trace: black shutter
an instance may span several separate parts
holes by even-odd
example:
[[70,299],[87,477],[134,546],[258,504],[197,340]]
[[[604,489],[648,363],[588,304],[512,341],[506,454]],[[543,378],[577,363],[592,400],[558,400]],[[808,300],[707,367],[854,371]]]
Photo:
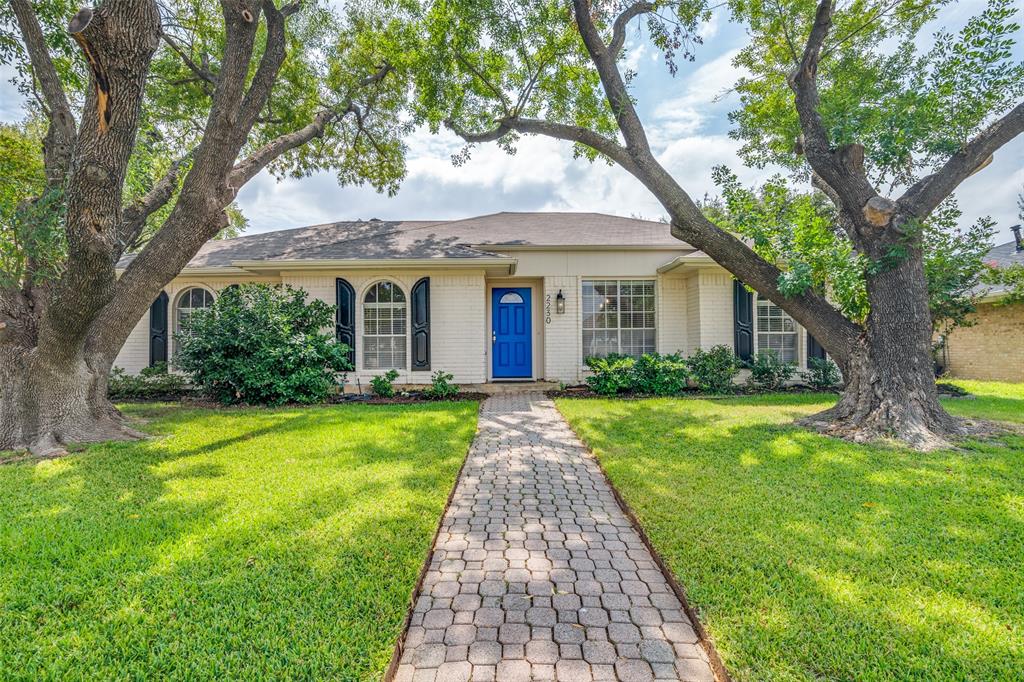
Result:
[[341,278],[336,278],[336,338],[339,343],[345,343],[350,349],[349,360],[355,368],[355,351],[356,347],[355,330],[355,322],[356,306],[354,289],[347,281]]
[[417,281],[411,290],[412,332],[412,371],[427,371],[431,370],[430,357],[430,277],[424,277]]
[[827,355],[825,350],[809,332],[807,332],[807,353],[808,367],[810,359],[814,358],[825,359]]
[[168,295],[162,291],[153,303],[150,310],[149,335],[149,366],[153,367],[158,363],[167,362],[168,303]]
[[752,359],[753,353],[753,294],[747,290],[740,281],[734,279],[734,346],[736,355],[742,360],[748,361]]

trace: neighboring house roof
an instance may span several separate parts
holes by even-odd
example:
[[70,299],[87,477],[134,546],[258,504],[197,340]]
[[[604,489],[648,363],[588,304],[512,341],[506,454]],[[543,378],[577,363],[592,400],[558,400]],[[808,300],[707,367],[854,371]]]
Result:
[[[989,251],[984,260],[988,265],[1001,269],[1014,265],[1024,265],[1024,250],[1017,250],[1015,240],[1007,243],[998,245]],[[984,299],[1000,298],[1008,292],[1009,288],[1003,284],[980,284],[973,288],[972,293]]]
[[[512,213],[505,212],[454,221],[383,221],[379,220],[338,222],[211,241],[205,244],[185,268],[192,270],[243,266],[250,270],[254,263],[323,263],[337,261],[418,261],[439,259],[470,262],[507,260],[514,263],[514,258],[493,252],[522,249],[647,248],[685,250],[693,248],[672,237],[666,223],[592,213]],[[127,255],[117,265],[124,269],[135,256]]]

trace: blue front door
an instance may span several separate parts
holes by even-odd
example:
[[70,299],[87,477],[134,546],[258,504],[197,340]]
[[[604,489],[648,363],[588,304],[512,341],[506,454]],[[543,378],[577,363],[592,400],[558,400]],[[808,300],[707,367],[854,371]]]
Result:
[[532,373],[531,292],[530,288],[494,288],[492,292],[492,377],[497,379],[504,378],[530,378]]

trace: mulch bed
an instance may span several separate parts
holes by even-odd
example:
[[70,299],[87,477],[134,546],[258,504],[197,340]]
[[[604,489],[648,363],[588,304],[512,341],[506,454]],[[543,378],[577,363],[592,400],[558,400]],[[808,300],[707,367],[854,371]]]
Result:
[[737,386],[734,392],[726,394],[712,394],[702,392],[698,389],[689,389],[682,393],[666,396],[645,393],[631,392],[625,392],[613,395],[605,395],[597,393],[588,386],[583,385],[557,390],[546,391],[545,395],[550,398],[604,399],[611,398],[626,400],[635,400],[665,397],[669,397],[681,399],[721,399],[751,395],[821,393],[807,386],[793,386],[777,391],[766,391],[752,390],[743,386]]
[[[461,392],[450,398],[444,399],[429,398],[421,392],[408,392],[389,398],[384,398],[368,394],[340,394],[332,396],[323,403],[313,404],[287,403],[274,407],[314,407],[321,405],[343,404],[356,402],[367,404],[409,404],[443,402],[469,401],[473,400],[481,401],[488,397],[487,394],[475,392]],[[179,402],[184,406],[208,409],[222,409],[262,407],[258,405],[238,404],[226,405],[200,394],[190,391],[183,394],[141,398],[112,398],[113,402],[133,404],[148,404],[174,402]]]

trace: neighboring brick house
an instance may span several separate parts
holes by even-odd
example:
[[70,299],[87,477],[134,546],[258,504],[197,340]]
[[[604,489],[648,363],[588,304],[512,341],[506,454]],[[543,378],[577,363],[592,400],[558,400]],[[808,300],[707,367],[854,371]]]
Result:
[[[940,361],[951,376],[962,378],[1024,382],[1024,303],[1000,304],[1007,293],[1006,287],[1001,286],[986,286],[978,292],[981,296],[976,313],[972,315],[974,326],[958,328],[948,335]],[[1016,264],[1024,265],[1024,247],[1019,226],[1014,227],[1015,240],[995,247],[990,251],[986,260],[991,264],[1001,268]]]
[[584,358],[614,352],[638,355],[645,352],[686,353],[718,344],[728,345],[745,357],[769,347],[804,368],[808,356],[822,355],[820,347],[781,308],[748,292],[707,256],[671,236],[667,224],[591,213],[501,213],[455,221],[375,221],[341,222],[208,242],[161,295],[128,338],[115,363],[131,373],[174,356],[174,333],[192,310],[210,305],[222,288],[240,282],[289,283],[337,307],[337,336],[354,348],[354,369],[348,380],[365,388],[370,378],[392,368],[399,371],[401,384],[428,384],[432,370],[445,370],[461,385],[511,380],[581,381],[585,376]]

